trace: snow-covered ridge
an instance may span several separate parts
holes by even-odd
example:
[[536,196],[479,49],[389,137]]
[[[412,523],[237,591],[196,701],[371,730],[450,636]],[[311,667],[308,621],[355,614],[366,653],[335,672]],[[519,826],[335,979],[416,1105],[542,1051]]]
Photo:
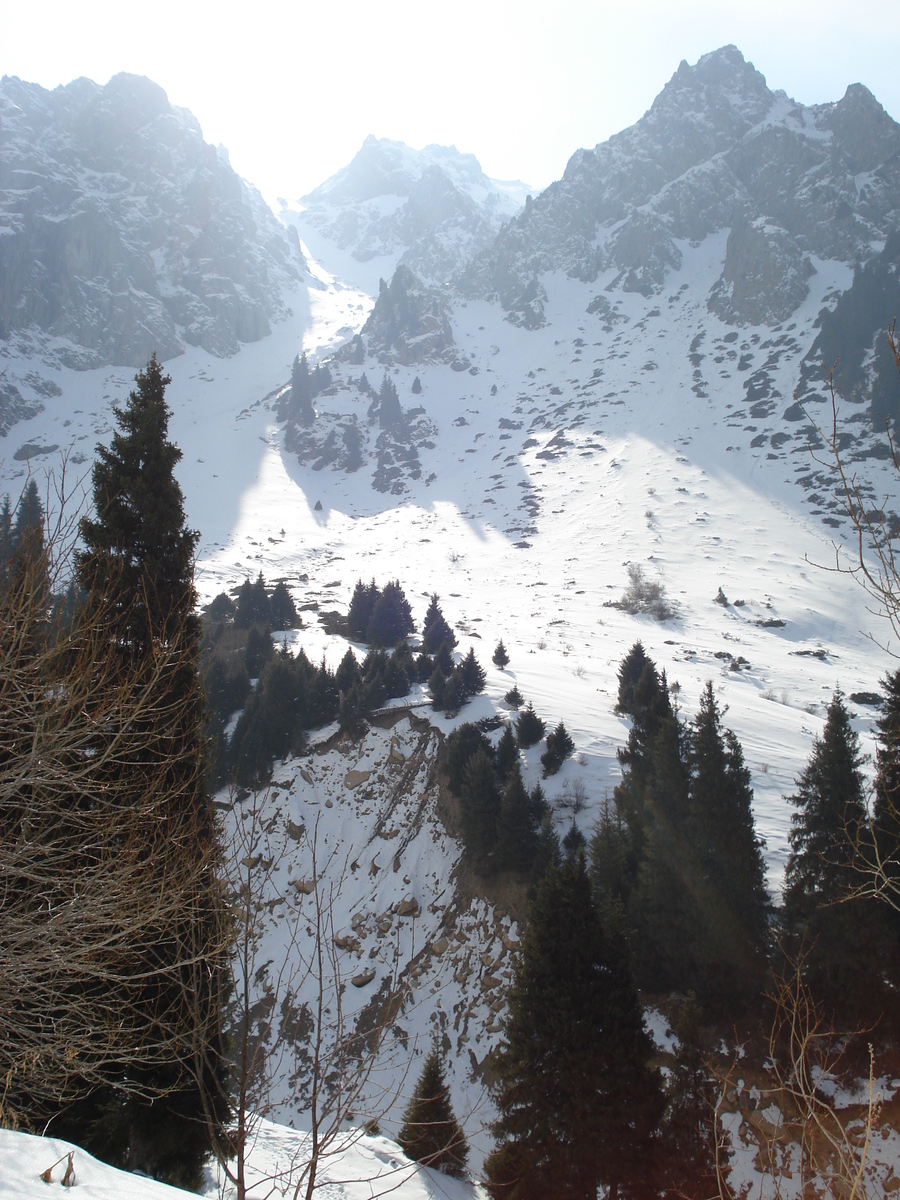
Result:
[[390,277],[397,262],[402,261],[427,282],[446,283],[471,259],[488,248],[501,224],[521,208],[529,188],[519,181],[496,181],[486,177],[474,155],[460,153],[456,148],[430,145],[418,151],[402,143],[369,136],[350,164],[296,203],[282,202],[282,218],[289,227],[295,227],[316,256],[327,257],[324,246],[347,253],[359,263],[370,263],[384,277]]

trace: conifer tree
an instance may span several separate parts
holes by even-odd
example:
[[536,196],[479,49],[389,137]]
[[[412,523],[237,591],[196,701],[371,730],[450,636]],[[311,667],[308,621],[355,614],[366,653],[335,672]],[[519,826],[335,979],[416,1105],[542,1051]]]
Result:
[[828,1006],[859,1019],[876,1011],[883,991],[883,959],[881,912],[868,901],[848,899],[857,882],[858,841],[866,818],[859,738],[852,726],[842,694],[838,689],[830,702],[821,739],[816,737],[807,766],[797,780],[797,790],[789,799],[794,806],[784,896],[784,920],[789,936],[803,941],[808,985]]
[[514,709],[519,709],[523,701],[523,696],[516,685],[504,695],[504,701]]
[[360,679],[360,673],[359,667],[356,657],[349,646],[335,673],[335,686],[342,692],[346,691]]
[[504,729],[496,749],[496,764],[498,773],[501,779],[506,780],[518,761],[518,747],[512,724],[508,723],[504,725]]
[[423,639],[422,646],[424,652],[430,655],[435,654],[445,643],[451,650],[457,643],[457,639],[452,629],[446,620],[439,605],[439,598],[437,594],[432,594],[423,624],[422,635]]
[[703,890],[698,896],[698,957],[701,973],[698,990],[706,1006],[738,996],[760,983],[768,940],[768,903],[761,843],[755,833],[752,811],[752,791],[740,744],[732,732],[721,728],[721,712],[715,699],[712,684],[708,683],[701,697],[700,707],[690,738],[690,839],[698,878]]
[[13,552],[12,527],[12,516],[9,495],[7,494],[0,505],[0,582],[4,578]]
[[385,371],[379,394],[379,424],[381,429],[394,430],[402,423],[402,412],[396,387]]
[[[204,783],[203,701],[199,675],[200,622],[194,610],[193,557],[199,534],[186,527],[182,492],[173,474],[182,452],[168,439],[169,408],[164,397],[168,379],[154,355],[123,407],[113,409],[118,428],[109,447],[99,446],[93,472],[94,517],[82,519],[80,530],[85,549],[77,557],[77,578],[90,603],[110,612],[110,631],[130,669],[145,663],[148,678],[152,676],[157,642],[181,651],[163,688],[175,688],[183,700],[178,721],[167,728],[159,744],[168,747],[169,772],[163,772],[158,786],[170,796],[166,841],[173,854],[215,856],[217,835],[213,811]],[[208,1145],[205,1097],[226,1095],[219,1082],[192,1077],[182,1061],[160,1066],[152,1081],[158,1090],[171,1090],[153,1105],[120,1089],[114,1076],[105,1095],[95,1093],[86,1107],[66,1113],[64,1120],[83,1137],[99,1137],[98,1149],[118,1162],[176,1182],[197,1181]],[[222,894],[214,873],[210,873],[207,892],[186,902],[183,928],[168,930],[162,943],[135,947],[134,976],[150,978],[181,945],[196,945],[199,970],[191,981],[174,979],[165,993],[149,984],[146,999],[148,1023],[183,1020],[186,990],[200,979],[192,1000],[207,1029],[217,1030],[201,1049],[207,1071],[224,1076],[225,1068],[221,1034],[222,962],[203,958],[221,926]],[[132,777],[138,794],[148,767],[143,758],[114,764],[119,779]],[[179,865],[148,857],[147,870],[160,872],[159,887],[174,887]],[[214,1118],[224,1118],[224,1104],[216,1101]],[[151,705],[146,720],[156,719]]]
[[113,408],[117,429],[109,447],[99,446],[92,474],[95,517],[82,519],[79,529],[86,549],[78,557],[78,583],[87,591],[116,596],[123,619],[122,635],[137,647],[146,647],[154,636],[166,636],[177,629],[190,639],[192,651],[199,637],[199,620],[194,614],[193,558],[199,534],[186,527],[182,492],[173,471],[183,454],[168,438],[169,411],[164,392],[170,381],[153,355],[146,369],[136,376],[137,388],[130,393],[125,408]]
[[394,646],[402,639],[414,631],[415,627],[409,603],[399,582],[396,580],[388,583],[377,595],[366,630],[366,637],[371,644],[381,646]]
[[605,796],[589,845],[589,867],[595,904],[604,923],[611,921],[614,913],[624,911],[632,889],[628,865],[629,860],[627,831],[619,813],[610,798]]
[[44,523],[44,512],[36,481],[31,478],[22,493],[17,507],[12,536],[13,548],[27,547],[29,553],[39,553],[43,547]]
[[635,688],[646,667],[651,664],[640,641],[637,641],[622,661],[618,671],[618,690],[616,712],[623,714],[634,715],[635,707],[635,700],[634,696]]
[[815,739],[809,762],[797,781],[797,790],[789,799],[795,808],[789,837],[791,848],[786,874],[785,904],[792,914],[805,915],[824,904],[831,904],[846,897],[853,881],[851,871],[857,837],[865,816],[864,790],[858,736],[852,728],[842,692],[837,690],[829,706],[822,737]]
[[900,923],[900,854],[900,669],[886,675],[883,681],[884,701],[876,726],[877,735],[876,770],[874,789],[873,830],[875,838],[877,870],[881,877],[878,883],[886,889],[889,912],[884,915],[897,928]]
[[297,612],[293,599],[283,579],[277,583],[268,601],[269,621],[274,630],[284,630],[296,628],[299,623]]
[[518,742],[521,749],[527,749],[536,744],[543,738],[546,724],[537,716],[532,705],[529,701],[527,708],[521,712],[516,722],[516,733]]
[[515,762],[509,774],[501,800],[497,824],[497,843],[496,860],[499,869],[511,871],[521,876],[527,876],[533,868],[538,852],[539,818],[534,804],[525,787],[518,762]]
[[544,777],[557,773],[565,759],[574,751],[574,743],[561,720],[555,729],[547,736],[545,752],[541,756],[541,762],[544,768]]
[[367,631],[375,605],[380,594],[374,579],[367,585],[360,578],[355,586],[348,613],[347,622],[348,631],[351,637],[360,640],[365,640]]
[[471,646],[464,660],[459,665],[458,669],[463,687],[463,691],[466,698],[480,694],[484,689],[486,678],[485,672],[478,662],[473,648]]
[[239,590],[237,605],[234,621],[235,628],[248,628],[253,625],[258,625],[268,629],[271,625],[270,604],[264,577],[260,570],[256,581],[246,579]]
[[475,724],[467,722],[458,726],[449,736],[446,743],[444,762],[450,789],[456,795],[460,795],[466,768],[470,760],[478,750],[483,750],[493,761],[494,751],[488,738]]
[[418,375],[414,379],[411,388],[412,393],[416,395],[421,394],[422,390],[422,386],[421,381]]
[[435,1046],[427,1058],[411,1099],[405,1111],[402,1126],[396,1139],[407,1157],[456,1178],[464,1178],[468,1147],[464,1133],[453,1111],[440,1054]]
[[506,667],[510,660],[502,639],[499,640],[492,657],[492,662],[498,667],[502,669]]
[[314,423],[315,414],[312,402],[312,383],[310,377],[307,356],[305,351],[302,356],[295,357],[292,369],[290,410],[294,419],[304,426],[309,427]]
[[486,873],[496,867],[495,852],[497,841],[497,827],[500,809],[500,795],[491,755],[484,748],[479,748],[469,760],[464,770],[460,801],[460,814],[463,836],[467,854],[476,869]]
[[493,1195],[519,1200],[564,1196],[579,1200],[594,1200],[602,1183],[614,1197],[622,1186],[639,1187],[663,1104],[657,1075],[647,1067],[652,1051],[622,937],[603,930],[594,907],[583,854],[577,853],[549,871],[536,888],[510,993],[505,1042],[496,1060],[497,1148],[487,1160],[486,1171]]

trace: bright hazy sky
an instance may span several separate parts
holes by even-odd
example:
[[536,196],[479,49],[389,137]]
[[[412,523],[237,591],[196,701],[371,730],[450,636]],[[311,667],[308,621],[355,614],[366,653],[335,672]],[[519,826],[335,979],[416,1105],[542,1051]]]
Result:
[[539,188],[560,176],[573,150],[594,144],[639,119],[684,57],[692,64],[704,53],[731,41],[762,71],[771,87],[809,104],[839,99],[850,82],[864,82],[894,118],[900,120],[900,0],[665,0],[542,0],[459,0],[444,5],[423,0],[281,0],[233,5],[166,0],[132,4],[124,0],[0,0],[0,72],[52,87],[83,75],[103,83],[120,70],[148,75],[166,89],[171,102],[193,110],[209,142],[226,144],[234,167],[272,199],[299,197],[349,161],[369,132],[418,147],[433,141],[475,153],[487,173],[501,179],[519,178]]

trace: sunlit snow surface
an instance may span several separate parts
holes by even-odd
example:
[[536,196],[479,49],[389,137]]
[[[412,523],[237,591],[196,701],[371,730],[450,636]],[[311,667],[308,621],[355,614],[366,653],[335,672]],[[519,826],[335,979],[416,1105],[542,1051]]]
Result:
[[[78,1147],[51,1137],[41,1138],[0,1129],[0,1169],[3,1195],[18,1200],[73,1197],[77,1200],[175,1200],[193,1194],[105,1165]],[[468,1200],[484,1194],[479,1188],[409,1162],[395,1144],[381,1136],[367,1136],[351,1129],[334,1143],[320,1161],[316,1194],[334,1200],[367,1200],[388,1194],[398,1200]],[[263,1120],[255,1126],[248,1157],[247,1200],[292,1199],[308,1156],[308,1135]],[[203,1195],[230,1200],[237,1191],[210,1169]],[[75,1182],[72,1188],[61,1186],[68,1152],[74,1151]],[[65,1160],[53,1168],[51,1184],[41,1180],[39,1175],[61,1157]],[[299,1195],[305,1195],[305,1181]]]
[[[454,337],[469,371],[436,365],[401,368],[392,374],[405,409],[421,403],[438,430],[433,449],[420,449],[421,475],[398,497],[372,490],[372,461],[353,475],[301,465],[285,451],[271,404],[303,348],[315,362],[361,327],[370,309],[373,276],[390,274],[391,263],[341,261],[343,282],[315,265],[317,285],[296,295],[291,318],[228,361],[195,349],[170,362],[171,435],[185,453],[179,468],[190,524],[201,531],[197,583],[204,600],[256,573],[287,580],[297,603],[345,611],[356,579],[401,580],[419,624],[435,590],[465,652],[471,644],[487,672],[487,690],[457,720],[508,711],[502,697],[515,684],[550,725],[564,719],[577,752],[544,786],[563,834],[574,817],[586,834],[621,774],[616,756],[629,724],[614,714],[618,663],[637,638],[668,678],[684,717],[692,717],[708,679],[744,748],[774,896],[780,892],[792,808],[785,800],[808,757],[835,686],[850,692],[875,690],[892,660],[873,642],[891,634],[850,578],[827,571],[843,529],[824,525],[796,478],[815,466],[801,437],[774,446],[769,436],[798,429],[782,421],[825,294],[850,282],[846,266],[818,261],[809,297],[787,325],[796,348],[774,345],[778,330],[740,330],[738,348],[721,340],[731,331],[706,311],[705,296],[722,269],[725,234],[681,247],[685,262],[658,298],[611,293],[619,318],[608,327],[584,310],[609,281],[604,275],[591,287],[562,276],[546,277],[548,327],[530,333],[509,325],[498,307],[474,301],[454,309]],[[452,1096],[479,1160],[491,1143],[484,1127],[492,1112],[477,1072],[498,1035],[515,929],[483,902],[457,906],[449,925],[463,940],[416,958],[444,934],[444,906],[461,849],[436,820],[425,771],[399,809],[391,811],[391,737],[400,756],[431,755],[406,717],[391,730],[372,730],[351,763],[340,748],[276,766],[278,829],[303,824],[308,839],[278,850],[278,888],[307,869],[312,831],[342,881],[333,918],[338,935],[364,919],[366,936],[340,959],[344,978],[375,966],[372,982],[346,989],[348,1011],[361,1010],[393,972],[405,972],[411,991],[380,1076],[366,1093],[366,1114],[379,1109],[378,1086],[397,1092],[383,1129],[391,1133],[433,1037],[447,1035]],[[15,425],[0,445],[0,487],[18,495],[28,466],[13,456],[22,445],[72,447],[69,475],[88,470],[94,445],[112,434],[111,404],[123,401],[132,383],[132,371],[55,372],[62,394],[34,419]],[[630,562],[662,581],[676,616],[662,623],[605,606],[623,594]],[[740,345],[755,335],[755,366],[768,359],[779,407],[769,420],[751,419],[736,358]],[[355,413],[364,427],[369,400],[347,381],[363,367],[336,369],[337,395],[317,398],[319,416]],[[335,667],[348,643],[326,634],[310,609],[290,641]],[[868,461],[864,470],[896,507],[897,480],[884,463]],[[287,1080],[272,1094],[279,1119],[301,1120]],[[873,710],[851,705],[865,751],[871,752]],[[540,779],[539,746],[521,756],[528,786]],[[512,661],[500,671],[489,660],[501,636]],[[703,332],[700,386],[688,351]],[[346,785],[351,769],[376,772],[362,788]],[[273,963],[284,940],[274,919],[268,936]],[[398,918],[395,906],[414,897],[417,917]],[[376,389],[384,369],[370,357],[364,368]],[[38,475],[58,456],[49,452],[29,461]],[[378,931],[377,918],[391,912],[390,931]],[[9,362],[13,378],[32,364]],[[414,375],[421,377],[422,395],[410,394]],[[416,812],[424,818],[407,841]],[[714,603],[720,586],[730,605]]]
[[[619,310],[630,318],[606,334],[585,301],[603,289],[560,277],[549,278],[548,327],[532,333],[509,326],[498,307],[475,302],[455,309],[455,338],[477,375],[442,366],[401,368],[394,376],[404,407],[420,402],[439,429],[434,450],[421,450],[422,474],[399,499],[372,490],[370,466],[353,475],[301,466],[284,449],[267,396],[286,381],[294,353],[306,348],[315,360],[360,326],[371,302],[366,294],[319,271],[325,285],[297,295],[292,318],[230,360],[216,360],[197,348],[170,362],[171,434],[185,452],[179,471],[191,524],[201,531],[197,581],[204,599],[256,572],[289,580],[297,600],[345,610],[357,578],[400,579],[421,621],[431,591],[439,592],[445,613],[488,668],[488,695],[496,704],[514,681],[548,721],[566,720],[578,754],[549,785],[551,797],[581,779],[592,802],[580,817],[586,829],[620,775],[614,751],[624,742],[628,724],[614,715],[617,664],[638,637],[678,691],[682,714],[692,716],[706,680],[711,678],[752,771],[758,829],[766,839],[772,889],[780,887],[790,810],[783,801],[808,755],[833,689],[874,690],[891,661],[868,636],[884,640],[890,633],[853,582],[832,572],[835,530],[822,525],[793,477],[811,468],[809,450],[797,439],[773,454],[768,444],[752,450],[746,425],[777,430],[791,426],[730,418],[727,405],[746,408],[740,373],[712,364],[712,342],[728,331],[695,300],[681,299],[678,284],[690,281],[689,297],[702,296],[720,268],[724,239],[716,234],[697,248],[684,245],[685,265],[659,300],[619,294]],[[63,391],[39,416],[14,426],[0,448],[1,485],[17,495],[29,468],[40,475],[57,455],[16,462],[13,453],[23,444],[72,448],[69,476],[87,472],[95,444],[112,433],[111,404],[123,400],[133,381],[127,368],[54,373]],[[662,580],[678,615],[663,624],[603,606],[621,595],[631,561]],[[818,262],[810,296],[795,316],[797,342],[805,353],[823,294],[849,277],[842,265]],[[706,330],[704,372],[711,399],[695,396],[687,348],[698,330]],[[364,424],[368,401],[352,386],[318,401],[319,411],[355,412]],[[774,376],[787,408],[802,355],[783,354]],[[864,464],[884,494],[896,499],[898,483],[884,463]],[[504,673],[491,667],[489,655],[502,636],[512,660]],[[314,624],[300,640],[316,658],[322,639]],[[870,710],[860,709],[854,722],[869,749]],[[750,669],[734,672],[717,652],[747,659]],[[742,608],[713,604],[719,587]],[[382,369],[370,359],[365,369],[376,386]],[[423,380],[420,398],[409,392],[415,374]],[[29,366],[15,360],[8,367],[13,378]],[[500,430],[501,417],[522,427]],[[561,429],[565,442],[547,446]]]

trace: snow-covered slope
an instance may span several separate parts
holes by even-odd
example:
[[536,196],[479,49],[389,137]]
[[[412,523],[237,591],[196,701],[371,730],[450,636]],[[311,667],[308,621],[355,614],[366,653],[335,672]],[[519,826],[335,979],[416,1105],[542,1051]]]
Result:
[[[860,88],[835,105],[803,110],[777,94],[731,49],[679,70],[643,122],[596,150],[576,153],[564,179],[539,197],[484,250],[424,226],[423,241],[409,240],[410,188],[445,159],[409,164],[406,150],[388,147],[370,185],[358,162],[315,193],[303,235],[316,288],[298,288],[272,334],[225,361],[194,345],[171,362],[172,435],[185,452],[179,469],[190,523],[202,532],[197,581],[204,600],[258,572],[286,580],[305,617],[295,643],[335,667],[347,648],[318,622],[316,612],[346,608],[356,579],[401,580],[420,625],[433,590],[467,651],[471,644],[488,672],[487,692],[457,719],[509,713],[503,697],[515,682],[549,724],[564,719],[577,752],[545,786],[561,834],[575,821],[586,833],[617,780],[627,723],[614,713],[617,665],[638,637],[676,690],[683,715],[690,717],[709,678],[745,750],[773,895],[778,896],[788,844],[791,793],[836,685],[849,695],[875,691],[891,661],[875,642],[890,633],[847,576],[828,572],[836,545],[852,542],[817,426],[831,419],[819,360],[843,328],[853,329],[855,374],[841,402],[846,451],[876,507],[898,511],[898,481],[872,421],[876,335],[897,280],[890,233],[896,223],[896,126]],[[383,1062],[399,1096],[385,1118],[388,1131],[422,1052],[439,1035],[449,1060],[454,1102],[479,1155],[487,1146],[481,1070],[503,1012],[501,985],[517,933],[506,910],[467,895],[457,868],[461,850],[445,824],[431,775],[437,737],[406,715],[357,744],[322,742],[309,759],[278,764],[271,797],[278,890],[309,873],[309,843],[288,833],[302,826],[330,856],[322,886],[340,886],[334,911],[350,1012],[366,1013],[382,986],[409,986]],[[43,366],[20,347],[8,370],[19,380],[41,370],[56,391],[0,440],[0,489],[18,493],[28,471],[52,464],[66,447],[82,471],[130,385],[130,371]],[[329,363],[333,378],[310,429],[279,421],[291,359],[301,350]],[[675,615],[662,623],[613,608],[634,565],[663,584]],[[382,299],[360,347],[349,343],[370,317],[379,283],[409,249],[437,244],[450,256]],[[409,295],[451,334],[436,351],[408,352],[418,333],[400,328]],[[396,385],[406,419],[382,430],[375,395],[385,371]],[[445,177],[465,203],[482,203],[462,163]],[[274,1093],[279,1117],[301,1120],[302,1104],[284,1083]],[[869,751],[874,709],[852,701],[853,721]],[[539,747],[521,756],[528,785],[539,779]],[[358,430],[362,466],[341,452],[349,428]],[[434,285],[464,267],[467,296]],[[275,918],[266,936],[273,963],[285,941]],[[501,636],[512,660],[502,672],[489,663]],[[882,308],[846,299],[868,286]],[[841,305],[867,317],[846,323]],[[384,145],[366,143],[376,164]]]
[[[58,1139],[0,1130],[0,1172],[3,1194],[14,1200],[37,1200],[75,1196],[82,1200],[182,1200],[192,1194],[147,1178],[121,1171],[102,1163],[77,1146]],[[351,1130],[337,1140],[319,1164],[320,1193],[338,1200],[371,1200],[372,1196],[390,1195],[400,1200],[470,1200],[481,1193],[473,1186],[409,1162],[393,1141]],[[270,1196],[293,1197],[303,1164],[308,1160],[308,1135],[262,1120],[255,1128],[248,1157],[247,1200],[268,1200]],[[230,1200],[236,1193],[232,1186],[211,1172],[201,1194]],[[62,1185],[71,1152],[75,1179],[71,1185]],[[49,1183],[40,1175],[52,1166]]]

